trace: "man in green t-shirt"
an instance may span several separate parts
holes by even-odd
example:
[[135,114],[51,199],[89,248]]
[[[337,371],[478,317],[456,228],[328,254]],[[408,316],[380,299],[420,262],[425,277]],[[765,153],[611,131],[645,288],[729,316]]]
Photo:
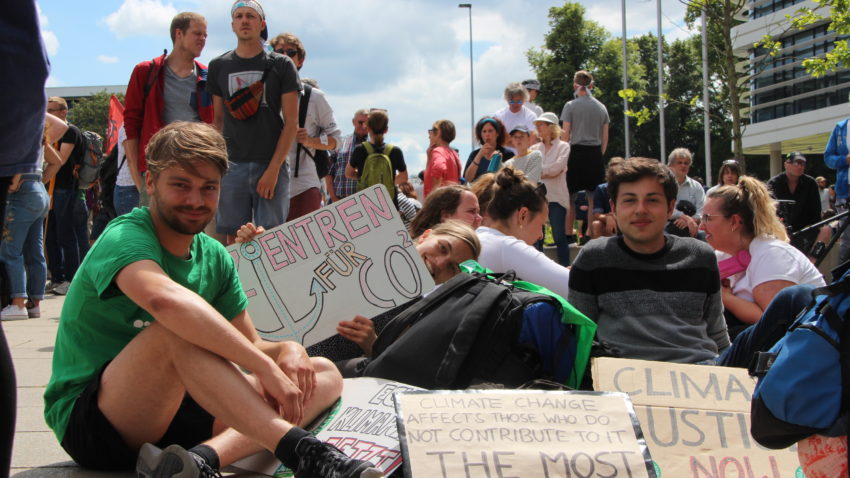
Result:
[[220,182],[228,167],[224,138],[210,126],[200,123],[176,122],[160,130],[148,143],[146,188],[151,198],[150,208],[139,208],[113,221],[87,255],[65,300],[56,341],[52,376],[45,393],[45,417],[65,450],[81,466],[109,470],[137,469],[137,477],[212,477],[220,467],[265,447],[299,476],[370,477],[381,475],[369,462],[350,459],[337,449],[319,441],[297,425],[308,423],[339,397],[343,383],[334,365],[323,358],[309,358],[301,345],[290,342],[273,343],[260,340],[246,309],[248,303],[231,258],[221,244],[202,233],[218,207]]

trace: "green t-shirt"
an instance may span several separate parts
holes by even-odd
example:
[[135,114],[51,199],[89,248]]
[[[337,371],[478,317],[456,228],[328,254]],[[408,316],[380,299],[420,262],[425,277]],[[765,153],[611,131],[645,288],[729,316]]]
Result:
[[196,235],[191,246],[191,258],[187,260],[172,255],[162,247],[156,236],[148,208],[137,208],[128,214],[114,219],[90,250],[77,272],[66,297],[62,311],[54,351],[52,376],[45,392],[45,419],[61,443],[77,397],[107,362],[113,359],[136,335],[153,322],[154,318],[124,295],[114,282],[115,275],[127,265],[142,260],[151,260],[157,263],[172,280],[199,294],[229,321],[247,308],[248,300],[242,288],[233,260],[221,244],[203,233]]

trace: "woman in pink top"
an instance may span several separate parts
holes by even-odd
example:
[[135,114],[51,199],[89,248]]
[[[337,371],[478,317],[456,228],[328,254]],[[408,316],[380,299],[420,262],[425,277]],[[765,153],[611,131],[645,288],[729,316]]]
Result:
[[427,198],[431,191],[443,185],[460,183],[460,164],[457,152],[448,146],[455,139],[456,133],[454,124],[448,120],[437,120],[428,132],[430,143],[427,154],[428,159],[424,176],[424,197]]
[[567,224],[568,209],[570,205],[570,197],[565,178],[567,171],[567,164],[570,152],[570,144],[560,140],[561,131],[558,118],[554,113],[548,112],[540,116],[535,122],[536,129],[542,141],[531,147],[543,153],[543,160],[541,182],[546,185],[546,195],[548,203],[549,221],[552,227],[552,234],[556,245],[558,262],[562,266],[570,266],[570,250],[567,236],[572,227]]

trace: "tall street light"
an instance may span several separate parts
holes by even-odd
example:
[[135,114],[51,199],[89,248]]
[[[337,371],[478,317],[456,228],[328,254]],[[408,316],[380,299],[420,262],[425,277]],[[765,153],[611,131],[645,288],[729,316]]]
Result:
[[470,70],[470,83],[471,121],[471,133],[472,141],[471,146],[473,151],[475,148],[475,126],[474,103],[474,86],[473,63],[473,48],[472,25],[471,14],[472,4],[467,3],[457,5],[460,8],[467,8],[469,13],[469,48]]

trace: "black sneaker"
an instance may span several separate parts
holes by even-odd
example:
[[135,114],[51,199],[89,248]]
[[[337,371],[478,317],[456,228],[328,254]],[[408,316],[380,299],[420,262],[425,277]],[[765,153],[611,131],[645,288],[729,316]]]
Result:
[[137,461],[136,468],[137,478],[221,478],[221,474],[210,466],[199,456],[189,452],[178,445],[171,445],[162,450],[151,444],[145,443],[141,449]]
[[306,437],[301,439],[296,447],[296,453],[299,457],[299,465],[295,474],[295,478],[380,478],[384,476],[372,463],[351,458],[332,445],[322,442],[313,437]]

